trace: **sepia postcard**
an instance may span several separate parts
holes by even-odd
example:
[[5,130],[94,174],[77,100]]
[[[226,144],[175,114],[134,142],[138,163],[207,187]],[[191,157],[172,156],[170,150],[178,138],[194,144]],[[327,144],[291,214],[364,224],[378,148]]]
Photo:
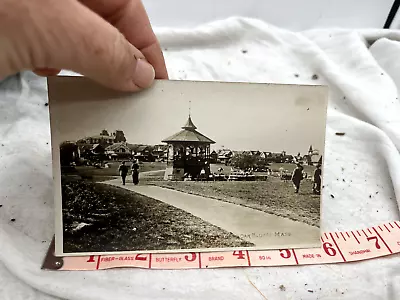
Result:
[[320,211],[328,95],[328,86],[307,85],[207,82],[156,80],[152,88],[136,93],[117,92],[99,85],[84,77],[48,77],[49,106],[50,110],[56,219],[55,256],[67,256],[107,254],[177,252],[202,252],[244,249],[274,249],[320,247]]

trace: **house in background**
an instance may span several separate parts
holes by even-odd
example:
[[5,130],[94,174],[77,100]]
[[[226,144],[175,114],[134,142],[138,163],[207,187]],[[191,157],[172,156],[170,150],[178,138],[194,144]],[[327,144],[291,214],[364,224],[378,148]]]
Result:
[[166,145],[154,145],[152,151],[151,151],[153,156],[158,160],[162,160],[166,158],[167,148]]
[[218,158],[217,160],[219,163],[226,164],[229,162],[233,155],[233,152],[231,150],[227,149],[222,149],[218,151]]
[[132,152],[130,148],[126,142],[118,142],[120,143],[115,143],[105,148],[105,153],[109,158],[114,160],[123,159],[131,159],[132,157]]
[[139,145],[135,150],[135,152],[134,157],[140,161],[143,162],[154,162],[155,160],[155,158],[152,153],[152,149],[150,146],[146,145]]

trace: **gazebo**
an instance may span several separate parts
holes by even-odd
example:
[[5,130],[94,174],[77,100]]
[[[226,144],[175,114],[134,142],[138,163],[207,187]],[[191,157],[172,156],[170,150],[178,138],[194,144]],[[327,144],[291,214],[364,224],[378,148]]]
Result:
[[207,177],[210,173],[210,145],[215,143],[214,141],[202,134],[196,131],[197,128],[192,121],[190,114],[187,121],[182,130],[171,136],[161,141],[168,144],[167,165],[164,177],[165,180],[169,180],[182,181],[186,177],[190,176],[192,179],[196,179],[203,175]]

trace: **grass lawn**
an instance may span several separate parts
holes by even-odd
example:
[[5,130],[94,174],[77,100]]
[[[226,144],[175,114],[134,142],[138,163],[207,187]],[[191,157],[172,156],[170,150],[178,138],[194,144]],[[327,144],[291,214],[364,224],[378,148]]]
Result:
[[[89,181],[77,180],[63,181],[62,189],[63,197],[64,252],[72,252],[142,250],[167,250],[197,248],[224,247],[245,247],[253,245],[228,232],[184,211],[157,200],[143,196],[121,188],[109,186]],[[90,224],[76,231],[78,224]]]
[[148,183],[162,187],[217,199],[249,207],[302,222],[319,227],[320,215],[320,196],[311,194],[312,186],[311,181],[303,180],[299,194],[295,194],[291,182],[285,182],[273,177],[269,177],[267,181],[245,182],[189,182],[149,181]]
[[[76,169],[79,175],[83,176],[94,181],[100,181],[109,180],[119,176],[118,169],[121,162],[115,161],[117,162],[109,162],[109,168],[105,168],[99,169],[92,166],[77,166]],[[166,166],[166,163],[160,162],[144,162],[139,165],[139,171],[142,172],[161,170],[165,170]],[[128,167],[130,167],[130,163],[127,163]]]

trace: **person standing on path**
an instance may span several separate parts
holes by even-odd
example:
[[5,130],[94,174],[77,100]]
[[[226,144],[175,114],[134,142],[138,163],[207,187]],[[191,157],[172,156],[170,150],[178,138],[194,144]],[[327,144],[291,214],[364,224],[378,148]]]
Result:
[[125,185],[126,181],[126,177],[128,173],[128,167],[125,165],[125,161],[123,161],[119,167],[119,169],[118,170],[122,180],[122,184]]
[[322,178],[321,179],[322,173],[321,166],[322,165],[318,164],[316,170],[314,171],[314,175],[313,182],[314,180],[313,189],[313,194],[320,194],[321,190],[321,186]]
[[292,181],[294,185],[295,191],[295,193],[299,193],[300,185],[302,179],[303,181],[304,176],[303,175],[303,166],[302,166],[299,164],[297,164],[297,166],[294,170],[292,176]]
[[136,186],[139,182],[139,163],[138,165],[137,160],[134,160],[131,167],[132,177],[132,181]]

